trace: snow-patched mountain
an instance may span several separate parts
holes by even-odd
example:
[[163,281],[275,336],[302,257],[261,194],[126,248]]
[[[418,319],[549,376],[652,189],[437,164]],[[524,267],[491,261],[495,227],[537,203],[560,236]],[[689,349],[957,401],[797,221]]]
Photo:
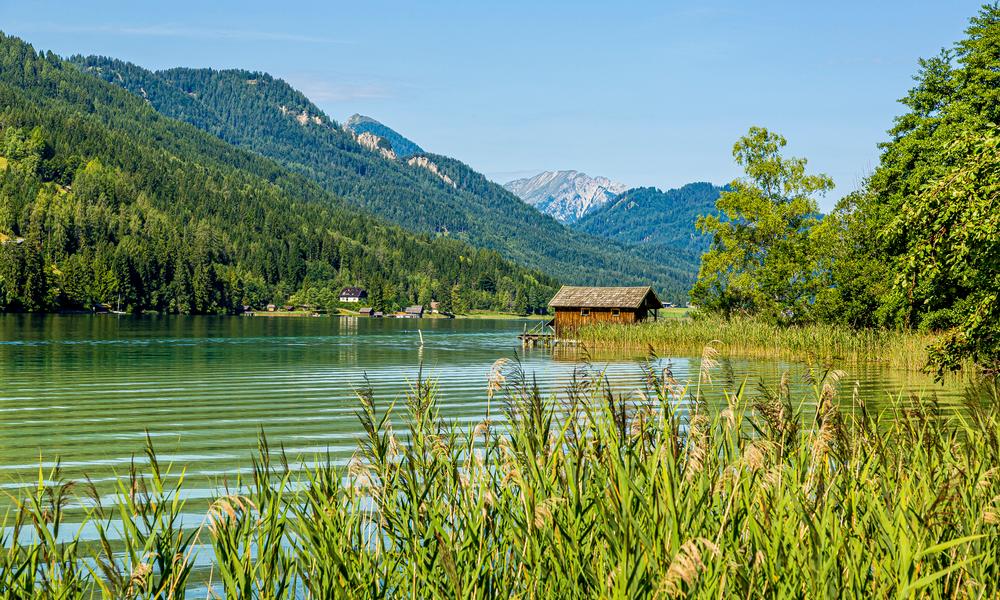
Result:
[[591,177],[575,170],[545,171],[530,178],[519,179],[506,183],[504,187],[542,212],[550,215],[563,223],[573,223],[589,212],[607,203],[626,190],[627,186],[604,177]]

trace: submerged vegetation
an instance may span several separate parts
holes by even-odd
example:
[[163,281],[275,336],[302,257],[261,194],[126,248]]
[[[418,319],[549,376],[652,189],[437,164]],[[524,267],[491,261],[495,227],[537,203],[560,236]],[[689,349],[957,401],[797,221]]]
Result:
[[662,319],[628,326],[610,323],[599,323],[580,328],[574,337],[587,348],[644,351],[651,349],[660,354],[697,356],[707,344],[714,344],[724,355],[751,358],[789,358],[801,361],[805,359],[852,364],[873,363],[912,371],[921,370],[928,362],[928,346],[936,341],[935,335],[887,329],[855,329],[829,324],[779,325],[759,318],[735,317],[727,319],[701,315],[697,318]]
[[[91,489],[44,476],[6,521],[0,555],[0,586],[6,597],[182,598],[194,586],[220,597],[511,597],[515,598],[756,597],[995,597],[1000,591],[1000,407],[972,404],[959,417],[940,414],[932,403],[903,399],[888,414],[872,414],[857,391],[837,389],[843,373],[810,371],[811,397],[793,399],[787,377],[774,389],[742,387],[711,403],[700,390],[710,379],[715,353],[708,349],[698,381],[684,387],[666,370],[647,368],[644,388],[629,396],[612,394],[601,372],[582,371],[557,403],[543,397],[517,364],[499,360],[490,375],[489,399],[504,409],[465,431],[439,418],[434,384],[419,380],[407,394],[402,432],[393,406],[381,407],[371,391],[359,392],[363,433],[355,459],[340,467],[325,459],[296,470],[262,438],[250,479],[228,487],[201,515],[185,497],[183,479],[158,463],[150,441],[144,473],[134,468],[120,483],[112,502],[86,501],[86,527],[99,532],[95,544],[80,539],[85,527],[66,520],[72,497],[79,489]],[[195,569],[197,557],[211,559],[211,568]]]

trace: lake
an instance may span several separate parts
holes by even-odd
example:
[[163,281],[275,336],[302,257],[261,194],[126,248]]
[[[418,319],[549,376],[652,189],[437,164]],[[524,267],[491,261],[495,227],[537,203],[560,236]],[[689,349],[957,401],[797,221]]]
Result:
[[[141,458],[146,430],[152,438],[162,460],[187,469],[189,496],[206,496],[247,467],[260,429],[265,429],[273,447],[283,446],[292,460],[307,460],[328,452],[337,461],[346,462],[356,449],[358,432],[356,390],[370,383],[382,405],[402,399],[409,384],[415,381],[422,361],[424,375],[437,381],[442,416],[474,426],[487,412],[487,378],[494,360],[519,355],[527,372],[536,376],[541,388],[552,393],[567,387],[579,362],[576,354],[539,349],[522,352],[516,337],[526,323],[514,320],[418,320],[331,318],[152,317],[2,315],[0,325],[0,489],[10,492],[36,483],[40,461],[46,469],[61,461],[64,478],[79,479],[87,475],[106,491],[115,475],[125,473],[134,454]],[[867,399],[889,402],[901,393],[935,394],[946,407],[961,404],[962,386],[937,387],[927,377],[875,368],[849,368],[840,395],[848,403],[855,381]],[[732,387],[743,381],[773,383],[787,370],[800,382],[804,367],[789,362],[732,360],[717,369],[714,387]],[[601,357],[593,366],[606,369],[614,386],[623,393],[640,386],[642,357]],[[680,381],[696,379],[700,361],[690,357],[661,357]],[[494,400],[492,413],[501,411]]]

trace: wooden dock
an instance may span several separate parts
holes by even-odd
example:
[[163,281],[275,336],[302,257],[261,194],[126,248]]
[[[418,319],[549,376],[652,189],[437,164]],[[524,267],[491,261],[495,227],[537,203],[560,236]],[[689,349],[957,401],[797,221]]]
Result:
[[553,333],[529,332],[525,332],[518,336],[522,343],[522,347],[524,348],[547,347],[556,345],[557,341]]
[[524,349],[540,347],[547,348],[553,348],[558,345],[575,344],[575,340],[557,338],[554,330],[552,321],[541,321],[529,330],[526,324],[522,334],[518,335]]

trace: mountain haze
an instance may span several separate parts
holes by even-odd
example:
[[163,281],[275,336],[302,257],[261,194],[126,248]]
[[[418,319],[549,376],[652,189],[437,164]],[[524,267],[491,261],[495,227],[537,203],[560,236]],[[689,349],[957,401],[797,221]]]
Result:
[[564,223],[573,223],[589,212],[598,208],[610,201],[618,194],[626,190],[627,186],[604,177],[592,177],[577,171],[566,170],[562,171],[546,171],[532,177],[520,179],[506,183],[504,187],[532,206]]
[[544,271],[566,283],[593,284],[653,284],[670,298],[685,297],[695,266],[670,255],[658,256],[623,245],[613,244],[570,229],[530,207],[513,194],[454,159],[427,153],[398,157],[391,141],[366,130],[359,134],[338,125],[300,93],[281,80],[253,71],[178,68],[155,72],[124,62],[101,57],[73,58],[84,72],[125,88],[144,99],[164,115],[186,121],[230,143],[268,157],[313,180],[344,199],[411,230],[465,241],[483,248],[496,250],[517,263]]

